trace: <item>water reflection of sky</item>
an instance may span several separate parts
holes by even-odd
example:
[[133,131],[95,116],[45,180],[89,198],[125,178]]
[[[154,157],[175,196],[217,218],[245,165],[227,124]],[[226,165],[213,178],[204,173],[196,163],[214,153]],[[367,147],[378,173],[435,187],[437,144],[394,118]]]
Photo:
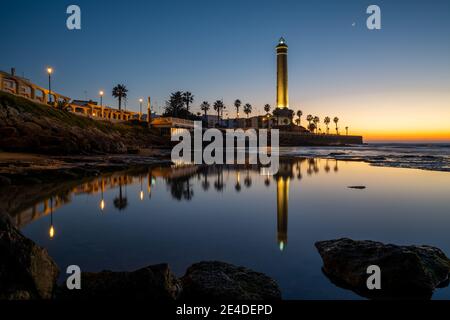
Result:
[[[210,167],[158,168],[139,173],[102,177],[71,190],[64,195],[55,196],[46,205],[42,203],[18,216],[16,220],[26,235],[48,249],[62,269],[71,264],[78,264],[85,271],[114,270],[132,270],[146,265],[167,262],[178,275],[182,275],[190,264],[203,260],[221,260],[249,267],[272,276],[280,285],[285,298],[359,298],[355,293],[333,286],[321,271],[322,260],[313,246],[316,241],[343,237],[374,240],[399,244],[425,244],[437,246],[450,256],[449,211],[450,173],[392,168],[373,167],[361,162],[325,160],[295,160],[283,161],[278,177],[261,176],[256,168]],[[433,298],[450,298],[450,289],[438,289]],[[55,230],[54,238],[50,240],[49,229],[52,222]],[[348,189],[353,185],[368,186],[365,190]],[[104,207],[101,211],[103,194]]]

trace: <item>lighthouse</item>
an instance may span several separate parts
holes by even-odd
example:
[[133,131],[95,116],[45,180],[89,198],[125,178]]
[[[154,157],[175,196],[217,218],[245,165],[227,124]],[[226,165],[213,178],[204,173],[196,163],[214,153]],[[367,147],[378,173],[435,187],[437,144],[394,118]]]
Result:
[[276,45],[277,65],[277,104],[276,102],[277,108],[281,109],[289,107],[288,90],[288,72],[287,61],[288,47],[284,38],[281,37],[277,46]]
[[288,86],[288,70],[287,59],[288,47],[284,38],[281,37],[276,47],[277,80],[276,108],[273,112],[275,119],[275,125],[281,129],[289,127],[292,123],[293,116],[294,114],[293,110],[289,109]]

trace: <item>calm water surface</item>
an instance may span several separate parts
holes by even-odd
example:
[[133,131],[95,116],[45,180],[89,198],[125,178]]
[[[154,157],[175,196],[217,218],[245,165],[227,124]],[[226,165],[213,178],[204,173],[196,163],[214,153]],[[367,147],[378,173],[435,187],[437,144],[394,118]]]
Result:
[[[249,267],[273,277],[280,285],[284,298],[295,299],[360,299],[355,293],[335,286],[321,272],[322,261],[314,246],[316,241],[345,237],[403,244],[424,244],[437,246],[450,256],[450,173],[412,169],[375,167],[363,162],[316,159],[283,160],[278,177],[261,176],[257,167],[196,166],[162,167],[133,173],[123,173],[101,177],[51,197],[15,217],[24,234],[48,249],[63,271],[70,264],[78,264],[84,271],[117,270],[132,270],[151,264],[167,262],[175,273],[181,276],[190,264],[203,260],[220,260]],[[436,290],[433,299],[450,299],[450,288]],[[367,186],[365,190],[348,189],[355,185]],[[48,235],[52,226],[53,238]]]

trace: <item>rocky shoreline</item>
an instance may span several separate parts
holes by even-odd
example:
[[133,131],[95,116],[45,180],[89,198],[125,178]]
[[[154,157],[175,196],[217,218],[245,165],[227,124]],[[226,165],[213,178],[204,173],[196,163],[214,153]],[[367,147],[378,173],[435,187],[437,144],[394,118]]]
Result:
[[0,149],[11,152],[29,152],[54,155],[105,154],[123,154],[143,148],[158,146],[163,147],[170,145],[170,140],[161,136],[158,131],[148,128],[146,123],[132,122],[117,123],[106,121],[99,121],[33,102],[24,98],[12,95],[4,92],[0,92]]

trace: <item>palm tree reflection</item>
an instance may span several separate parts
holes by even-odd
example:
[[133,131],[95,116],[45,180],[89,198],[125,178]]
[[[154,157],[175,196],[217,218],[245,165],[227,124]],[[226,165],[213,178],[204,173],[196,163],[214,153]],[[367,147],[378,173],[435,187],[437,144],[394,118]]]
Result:
[[115,198],[114,199],[114,205],[117,209],[121,211],[125,209],[128,205],[128,198],[123,196],[122,187],[122,179],[119,179],[119,196]]
[[[127,209],[129,204],[126,192],[127,185],[134,184],[140,200],[144,201],[143,179],[147,178],[147,191],[150,199],[152,192],[152,187],[157,178],[163,180],[173,199],[180,201],[184,200],[191,201],[194,197],[194,186],[200,187],[205,191],[209,190],[212,183],[216,192],[224,192],[227,181],[232,180],[236,191],[244,193],[252,187],[259,187],[256,183],[262,183],[267,187],[271,187],[272,178],[276,184],[277,230],[277,243],[281,251],[285,250],[288,240],[288,220],[290,181],[302,179],[302,172],[307,172],[308,176],[313,176],[319,173],[319,168],[323,168],[323,171],[327,173],[331,171],[330,164],[332,160],[304,159],[294,158],[290,159],[281,159],[278,173],[274,176],[265,176],[259,179],[260,170],[259,166],[243,165],[204,166],[168,167],[160,167],[134,172],[129,172],[104,176],[60,192],[56,195],[53,195],[43,202],[44,210],[38,210],[38,203],[29,209],[15,216],[17,226],[21,227],[32,221],[49,214],[51,219],[48,233],[52,239],[56,233],[53,224],[53,211],[65,204],[71,202],[71,195],[84,193],[91,194],[101,194],[100,210],[105,208],[104,192],[108,189],[118,189],[118,193],[113,200],[114,207],[121,211]],[[339,169],[337,159],[333,168],[336,173]],[[244,178],[240,174],[245,170]],[[299,194],[299,190],[295,190],[295,194]],[[245,190],[241,189],[244,183]],[[227,174],[223,175],[225,169]],[[210,182],[211,178],[214,182]]]

